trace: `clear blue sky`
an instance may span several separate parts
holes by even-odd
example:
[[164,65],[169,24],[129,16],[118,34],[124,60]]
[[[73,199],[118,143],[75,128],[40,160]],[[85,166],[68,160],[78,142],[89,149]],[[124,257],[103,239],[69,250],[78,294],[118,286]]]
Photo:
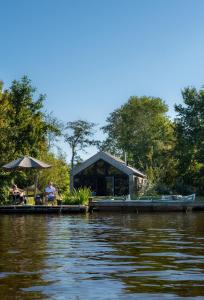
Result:
[[25,74],[29,76],[39,92],[47,94],[46,106],[47,110],[52,111],[60,120],[67,121],[83,118],[103,125],[108,114],[125,102],[132,95],[145,95],[162,97],[169,105],[171,117],[173,113],[173,104],[181,101],[180,90],[190,84],[199,88],[204,84],[204,0],[71,0],[17,0],[0,0],[1,15],[0,19],[1,31],[0,56],[0,77],[8,87],[13,79],[18,79]]

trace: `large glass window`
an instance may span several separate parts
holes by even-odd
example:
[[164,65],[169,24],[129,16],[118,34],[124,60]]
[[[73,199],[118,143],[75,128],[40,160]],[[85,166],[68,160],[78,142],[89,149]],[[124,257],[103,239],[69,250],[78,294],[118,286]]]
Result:
[[74,187],[77,188],[86,186],[91,188],[92,192],[97,195],[103,196],[104,195],[127,195],[129,190],[129,177],[125,174],[116,168],[106,162],[102,160],[100,160],[95,163],[74,176]]

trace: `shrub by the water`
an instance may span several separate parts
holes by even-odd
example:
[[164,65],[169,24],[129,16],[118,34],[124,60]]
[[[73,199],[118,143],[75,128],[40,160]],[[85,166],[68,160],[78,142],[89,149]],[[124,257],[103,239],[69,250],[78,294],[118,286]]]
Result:
[[184,195],[187,195],[195,193],[195,191],[192,186],[187,185],[182,183],[183,182],[177,182],[174,189],[175,189],[176,193]]
[[172,194],[171,188],[166,185],[167,184],[160,183],[156,185],[155,191],[160,195],[168,195]]
[[9,188],[6,184],[5,186],[0,186],[0,204],[3,205],[8,204],[10,200],[9,197]]
[[11,177],[9,173],[4,171],[0,170],[0,205],[4,205],[9,203],[10,199],[9,198],[11,183]]
[[91,191],[90,188],[85,187],[83,188],[75,189],[68,195],[67,199],[63,201],[63,204],[68,205],[84,205],[88,204],[88,200],[91,195]]

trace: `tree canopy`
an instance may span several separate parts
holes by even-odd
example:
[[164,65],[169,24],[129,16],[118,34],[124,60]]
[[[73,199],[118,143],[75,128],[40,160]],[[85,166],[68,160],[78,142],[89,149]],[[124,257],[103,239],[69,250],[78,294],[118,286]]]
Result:
[[[64,158],[57,156],[53,153],[50,152],[50,138],[61,134],[59,125],[54,117],[48,119],[46,114],[43,112],[43,108],[45,96],[41,94],[37,96],[35,87],[34,89],[29,78],[25,76],[20,80],[14,80],[9,89],[3,91],[3,83],[0,84],[0,106],[1,110],[0,119],[0,166],[23,155],[29,155],[39,159],[46,158],[48,163],[50,162],[55,165],[58,165],[58,173],[55,169],[55,181],[59,182],[64,182],[62,189],[65,190],[65,184],[68,188],[69,183],[68,172],[68,167],[66,164],[66,175],[64,171],[65,167],[65,162]],[[5,173],[1,168],[0,173],[0,194],[3,199],[7,188],[11,183],[11,179],[15,180],[21,187],[31,183],[33,183],[33,175],[30,173],[19,172]],[[41,186],[42,190],[48,179],[48,177]],[[50,170],[46,172],[49,174]]]
[[198,191],[202,193],[203,192],[204,176],[204,90],[202,89],[198,91],[193,87],[189,87],[182,90],[183,104],[175,105],[175,110],[177,114],[175,121],[176,145],[176,149],[175,153],[177,158],[178,163],[177,165],[180,183],[184,185],[184,184],[190,186],[193,190],[193,186]]
[[[69,121],[64,125],[51,113],[44,111],[44,105],[45,95],[38,94],[28,77],[24,76],[19,80],[14,80],[9,89],[4,89],[3,81],[0,81],[0,166],[23,155],[30,155],[52,164],[54,169],[41,171],[39,186],[42,190],[49,180],[54,181],[61,191],[66,194],[69,186],[69,168],[64,155],[56,153],[53,148],[57,141],[62,135],[71,149],[71,168],[81,160],[80,154],[90,146],[97,146],[101,149],[123,158],[125,154],[130,165],[139,169],[147,175],[150,188],[159,193],[172,192],[186,193],[194,191],[202,195],[204,191],[204,89],[197,90],[193,87],[187,87],[182,91],[183,103],[175,106],[176,117],[174,121],[168,117],[168,106],[161,98],[144,96],[142,97],[132,96],[120,107],[116,109],[107,117],[106,124],[102,129],[105,135],[105,140],[100,143],[94,137],[95,123],[83,120]],[[32,173],[17,172],[10,174],[0,169],[0,201],[5,198],[6,191],[10,185],[12,179],[22,186],[33,183],[34,178]]]
[[107,138],[102,145],[102,149],[107,150],[114,154],[120,154],[122,157],[125,152],[130,164],[143,171],[147,174],[150,183],[154,183],[163,180],[163,181],[167,180],[167,167],[170,163],[171,157],[171,153],[174,143],[173,128],[173,124],[167,116],[168,107],[161,98],[141,97],[132,96],[123,106],[111,113],[107,119],[107,125],[103,127],[103,131],[107,134]]
[[71,169],[73,169],[74,163],[74,162],[82,160],[81,159],[79,155],[79,151],[85,151],[85,149],[89,146],[97,145],[98,143],[99,142],[94,139],[93,138],[95,125],[97,124],[83,120],[75,120],[77,121],[67,122],[65,129],[66,131],[64,135],[66,143],[67,142],[71,149]]

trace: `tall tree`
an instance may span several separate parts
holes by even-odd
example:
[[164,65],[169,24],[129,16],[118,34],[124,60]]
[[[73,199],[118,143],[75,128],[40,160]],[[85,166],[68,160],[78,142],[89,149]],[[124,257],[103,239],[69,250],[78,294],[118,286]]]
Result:
[[176,156],[178,160],[178,180],[185,184],[197,187],[198,191],[203,192],[199,190],[204,186],[204,121],[204,89],[198,90],[192,87],[188,87],[183,90],[182,94],[184,105],[176,105],[175,108],[177,115],[175,120],[176,136]]
[[107,138],[102,145],[102,149],[108,150],[114,154],[122,154],[126,151],[128,160],[134,166],[144,171],[148,176],[150,182],[160,181],[163,177],[168,178],[165,174],[169,171],[167,166],[173,147],[174,140],[173,135],[173,125],[167,116],[168,106],[159,98],[131,96],[127,102],[118,109],[111,113],[107,119],[107,125],[103,127],[103,131],[107,134]]
[[77,121],[67,122],[67,123],[65,127],[66,132],[64,135],[66,143],[67,142],[71,149],[71,169],[73,169],[74,164],[76,160],[80,160],[81,159],[79,153],[79,151],[85,151],[85,149],[89,146],[97,145],[98,143],[99,142],[94,139],[93,140],[94,133],[94,129],[96,125],[95,123],[90,122],[83,120],[75,120]]
[[3,82],[0,82],[0,107],[1,111],[0,116],[0,161],[4,162],[7,157],[8,154],[10,149],[10,141],[11,127],[10,129],[9,123],[8,112],[10,111],[11,107],[10,103],[9,102],[9,95],[8,91],[3,91]]
[[[3,85],[0,81],[0,106],[1,110],[0,119],[0,166],[22,155],[30,155],[40,159],[43,158],[47,159],[54,165],[58,165],[55,169],[55,177],[51,174],[48,175],[55,179],[60,188],[65,191],[69,183],[68,172],[65,174],[64,170],[68,170],[64,158],[58,157],[55,154],[51,153],[51,146],[49,149],[49,141],[51,142],[55,136],[60,134],[59,122],[52,116],[49,120],[43,112],[44,95],[39,95],[36,99],[36,90],[32,85],[30,80],[25,76],[20,80],[13,80],[11,87],[7,90],[3,90]],[[33,182],[32,174],[21,172],[9,174],[0,169],[0,201],[8,200],[6,196],[10,183],[11,177],[16,180],[18,184],[22,187]]]
[[37,156],[39,153],[46,145],[47,124],[44,122],[42,110],[45,95],[39,95],[38,99],[34,101],[34,95],[36,90],[31,84],[31,82],[25,75],[20,81],[14,80],[9,91],[9,97],[10,109],[8,115],[11,130],[10,137],[10,142],[12,145],[12,156],[15,157],[19,155],[26,154]]
[[56,118],[53,114],[53,112],[52,112],[45,114],[45,121],[47,125],[47,138],[48,148],[50,151],[53,147],[57,147],[58,148],[56,143],[58,142],[58,138],[61,136],[62,136],[63,127],[63,123]]

